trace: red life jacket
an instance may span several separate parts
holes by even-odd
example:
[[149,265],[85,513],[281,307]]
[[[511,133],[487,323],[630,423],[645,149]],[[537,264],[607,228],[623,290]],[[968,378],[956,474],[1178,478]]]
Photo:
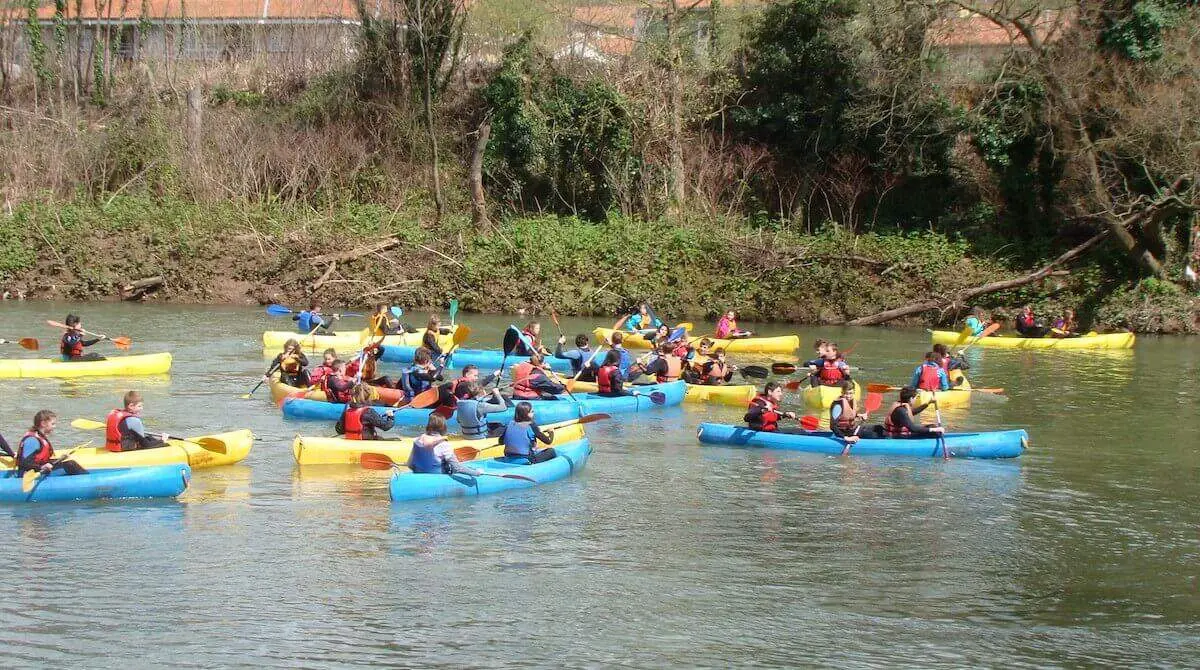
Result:
[[539,393],[533,388],[532,384],[535,367],[527,361],[516,365],[512,367],[513,378],[512,393],[513,397],[526,400],[537,399],[540,397]]
[[39,468],[47,463],[49,463],[53,455],[53,449],[49,440],[36,431],[29,431],[24,434],[19,445],[16,459],[18,464],[23,460],[25,455],[23,449],[24,439],[31,436],[36,437],[40,444],[40,446],[34,457],[34,467]]
[[123,420],[134,415],[122,409],[113,409],[108,414],[106,420],[106,435],[105,446],[107,450],[114,452],[118,452],[122,451],[121,435],[120,426]]
[[662,383],[674,381],[680,379],[682,368],[682,361],[677,356],[671,355],[661,357],[667,364],[667,371],[664,373],[660,372],[656,374],[656,381]]
[[534,351],[538,351],[541,349],[541,345],[540,338],[534,335],[528,330],[522,330],[522,334],[528,339],[531,344]]
[[600,367],[596,374],[596,380],[599,392],[604,393],[610,393],[614,390],[613,380],[615,375],[619,374],[619,365],[614,364]]
[[1017,318],[1018,323],[1020,324],[1022,328],[1032,328],[1035,324],[1035,316],[1031,313],[1027,316],[1024,314],[1019,315]]
[[364,428],[362,421],[362,415],[369,407],[365,406],[356,408],[348,408],[344,415],[344,431],[343,438],[351,440],[364,440],[363,434]]
[[326,396],[327,402],[340,403],[349,403],[350,388],[340,391],[333,388],[330,382],[337,376],[333,374],[328,374],[322,381],[322,389]]
[[466,391],[468,383],[466,379],[461,377],[452,383],[449,389],[441,388],[439,394],[439,399],[440,403],[432,412],[447,419],[452,417],[456,411],[458,400],[465,399],[470,397]]
[[820,380],[823,385],[835,385],[845,379],[845,374],[838,365],[838,361],[825,359],[823,362],[818,374]]
[[77,358],[83,355],[84,351],[84,347],[82,343],[82,338],[80,337],[68,343],[68,337],[74,331],[69,331],[65,333],[60,341],[60,353],[71,358]]
[[907,427],[894,423],[892,418],[895,411],[901,407],[908,407],[904,403],[896,402],[889,411],[883,422],[884,429],[887,434],[894,437],[903,437],[911,434]]
[[761,426],[753,429],[760,431],[769,432],[777,431],[780,415],[775,404],[766,396],[761,394],[750,400],[749,407],[752,409],[759,407],[763,408],[761,415]]
[[678,344],[672,352],[673,355],[682,359],[686,358],[689,350],[689,347],[685,339]]
[[310,384],[314,386],[323,387],[323,380],[333,372],[332,368],[323,363],[314,368],[310,374]]
[[936,365],[923,364],[921,370],[919,377],[918,384],[918,389],[929,391],[936,391],[941,390],[941,385],[939,372],[940,367]]
[[[852,433],[855,427],[856,413],[852,403],[849,399],[843,397],[838,399],[833,406],[841,405],[841,413],[836,422],[837,427],[844,433]],[[832,414],[832,406],[831,408],[831,416]]]
[[707,373],[703,373],[700,380],[702,384],[710,385],[716,383],[724,383],[728,370],[726,365],[715,360],[713,360],[710,365],[706,365]]
[[948,355],[944,356],[938,358],[938,364],[944,371],[949,372],[950,368],[950,365],[952,358]]

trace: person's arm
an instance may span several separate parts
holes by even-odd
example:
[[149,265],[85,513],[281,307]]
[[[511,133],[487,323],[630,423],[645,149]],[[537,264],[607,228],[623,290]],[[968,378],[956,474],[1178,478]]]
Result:
[[15,457],[15,453],[7,442],[3,435],[0,435],[0,452],[10,457]]
[[94,345],[102,340],[107,338],[100,337],[99,337],[88,340],[81,340],[82,346],[87,347]]
[[273,359],[268,369],[264,374],[264,378],[269,375],[280,367],[282,362],[283,356],[282,352]]
[[[899,414],[899,422],[895,421],[896,417],[893,418],[894,423],[898,423],[907,429],[912,435],[931,435],[936,432],[915,421],[913,416],[902,407],[896,409]],[[919,413],[918,409],[915,413]]]
[[466,466],[458,460],[453,448],[448,442],[441,442],[435,449],[435,456],[437,456],[443,465],[443,469],[451,474],[463,474],[471,476],[478,476],[482,474],[482,471]]
[[394,425],[394,418],[391,414],[386,412],[381,414],[372,408],[365,411],[362,415],[361,419],[364,426],[370,426],[380,431],[387,431],[392,429]]
[[309,361],[306,356],[303,352],[298,352],[298,357],[300,366],[306,368],[308,367]]
[[909,386],[914,388],[918,388],[920,382],[921,370],[923,363],[915,368],[910,380]]
[[852,377],[850,367],[844,360],[839,363],[839,369],[840,369],[845,380],[852,380]]
[[167,445],[164,440],[147,434],[142,420],[138,417],[129,416],[125,421],[125,426],[129,429],[138,445],[142,449],[158,448]]
[[941,390],[946,391],[950,390],[951,386],[948,376],[946,373],[946,371],[939,366],[938,368],[939,384]]
[[492,388],[492,400],[488,401],[481,400],[477,403],[478,411],[484,415],[491,413],[502,412],[507,409],[507,405],[502,394],[498,388]]
[[534,376],[531,382],[532,389],[542,393],[547,393],[553,395],[558,395],[564,393],[566,389],[565,385],[555,382],[547,374],[539,374]]
[[532,437],[544,444],[549,445],[553,443],[553,430],[541,430],[536,423],[531,423],[530,428]]
[[301,317],[300,313],[294,313],[291,318],[293,321],[297,321],[298,322]]

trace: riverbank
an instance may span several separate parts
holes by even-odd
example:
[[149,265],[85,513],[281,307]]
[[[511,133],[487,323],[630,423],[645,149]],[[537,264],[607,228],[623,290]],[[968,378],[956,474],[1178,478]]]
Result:
[[[934,232],[851,235],[833,228],[806,235],[752,227],[740,220],[691,221],[679,224],[614,217],[601,224],[560,217],[516,218],[496,223],[490,233],[477,233],[466,216],[451,216],[435,231],[423,213],[394,211],[375,205],[341,204],[327,209],[210,205],[138,196],[114,196],[102,203],[24,202],[0,220],[0,287],[31,300],[119,300],[122,286],[147,277],[163,277],[162,285],[141,299],[179,303],[246,304],[273,302],[302,305],[312,294],[329,305],[363,307],[380,301],[408,306],[441,305],[457,297],[465,309],[482,312],[557,311],[563,315],[612,316],[647,295],[661,312],[710,318],[726,307],[740,310],[744,319],[819,324],[836,324],[934,296],[948,296],[995,280],[1026,275],[1031,269],[976,255],[967,243]],[[1135,285],[1103,279],[1094,266],[1086,265],[1010,291],[981,296],[977,304],[1006,317],[1026,301],[1048,316],[1070,305],[1095,329],[1167,333],[1198,332],[1199,301],[1168,284],[1146,279]],[[896,325],[942,325],[957,317],[953,310],[926,312]]]

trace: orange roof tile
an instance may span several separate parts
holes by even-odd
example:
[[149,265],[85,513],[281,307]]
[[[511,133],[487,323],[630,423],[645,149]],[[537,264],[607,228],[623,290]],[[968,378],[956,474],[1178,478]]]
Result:
[[[349,0],[146,0],[146,17],[153,19],[177,19],[182,16],[191,19],[264,19],[268,20],[303,19],[327,19],[358,20],[358,14],[353,2]],[[84,2],[82,14],[83,19],[114,19],[137,20],[143,16],[143,3],[136,0],[120,2],[115,1],[109,2],[108,11],[97,12],[96,2]],[[39,17],[44,20],[52,19],[54,15],[53,2],[39,8]],[[75,19],[74,3],[68,3],[68,18]]]

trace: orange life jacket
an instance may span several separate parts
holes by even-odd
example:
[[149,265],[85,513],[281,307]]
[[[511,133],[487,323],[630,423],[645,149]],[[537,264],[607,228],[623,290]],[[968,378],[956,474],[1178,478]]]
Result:
[[889,411],[883,422],[883,426],[886,433],[891,436],[898,437],[906,436],[911,434],[907,427],[894,423],[892,418],[895,410],[903,406],[908,407],[904,403],[896,402]]
[[118,452],[122,451],[122,435],[120,429],[121,422],[125,419],[134,415],[122,409],[113,409],[108,414],[106,420],[106,435],[105,446],[107,450],[114,452]]
[[532,364],[527,361],[516,365],[512,368],[513,374],[513,378],[512,393],[514,398],[518,398],[526,400],[537,399],[540,397],[537,391],[532,387],[532,380],[535,368]]
[[345,413],[343,424],[344,424],[344,431],[343,438],[350,440],[364,440],[363,434],[364,428],[362,421],[362,415],[369,407],[365,406],[356,408],[348,408]]

